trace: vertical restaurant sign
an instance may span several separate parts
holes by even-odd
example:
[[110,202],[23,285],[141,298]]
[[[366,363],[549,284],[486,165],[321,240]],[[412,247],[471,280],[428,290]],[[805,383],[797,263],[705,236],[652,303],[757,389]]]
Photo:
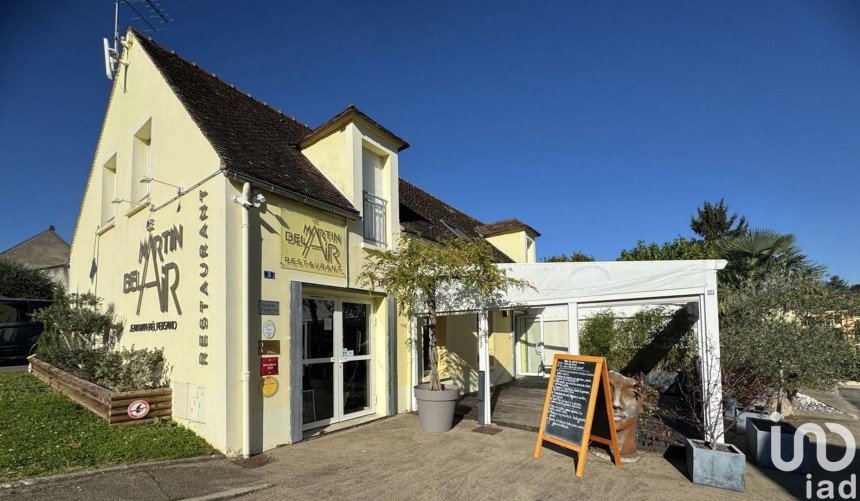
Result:
[[283,230],[281,245],[281,264],[283,268],[340,277],[345,277],[346,256],[345,237],[346,229],[345,224],[337,222],[335,218],[327,218],[304,212],[295,208],[282,208]]

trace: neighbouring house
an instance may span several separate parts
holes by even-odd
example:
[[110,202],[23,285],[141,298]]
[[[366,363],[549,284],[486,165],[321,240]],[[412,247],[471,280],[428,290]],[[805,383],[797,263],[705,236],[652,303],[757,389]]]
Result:
[[[265,104],[133,30],[128,30],[72,241],[70,289],[93,292],[113,304],[126,325],[122,345],[163,348],[170,364],[174,419],[194,430],[226,454],[249,454],[301,440],[308,430],[412,410],[412,378],[426,357],[412,353],[407,319],[397,313],[393,297],[368,290],[356,281],[368,248],[392,248],[402,237],[441,241],[451,237],[484,238],[494,246],[499,263],[535,263],[537,231],[514,219],[488,224],[466,214],[401,178],[400,154],[409,144],[352,105],[321,125],[313,128]],[[440,326],[446,378],[460,382],[466,392],[477,389],[477,316],[466,314],[446,317]],[[493,381],[501,382],[514,377],[514,319],[504,311],[492,312]]]
[[46,230],[0,253],[0,258],[5,258],[17,261],[28,267],[44,271],[55,281],[67,287],[69,283],[70,251],[70,244],[57,234],[53,225]]

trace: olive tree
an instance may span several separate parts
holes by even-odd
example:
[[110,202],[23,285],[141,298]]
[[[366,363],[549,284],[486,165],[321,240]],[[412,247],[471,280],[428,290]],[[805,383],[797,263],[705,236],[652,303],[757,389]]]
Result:
[[488,242],[478,239],[451,239],[440,244],[417,238],[403,238],[394,250],[367,249],[368,261],[358,278],[361,283],[375,290],[381,290],[394,294],[400,314],[412,315],[420,312],[428,315],[430,378],[430,389],[436,391],[441,389],[438,367],[438,355],[436,330],[437,300],[440,294],[455,290],[469,297],[462,297],[472,305],[484,305],[492,303],[505,290],[511,287],[531,287],[527,282],[509,277],[504,269],[496,266],[493,249]]
[[777,397],[790,394],[802,387],[827,389],[849,374],[845,372],[856,366],[857,354],[846,332],[833,322],[834,315],[846,312],[857,315],[859,301],[849,295],[835,293],[822,282],[816,271],[778,268],[767,271],[762,277],[745,279],[722,290],[721,340],[724,371],[741,370],[753,370],[764,376],[777,391]]

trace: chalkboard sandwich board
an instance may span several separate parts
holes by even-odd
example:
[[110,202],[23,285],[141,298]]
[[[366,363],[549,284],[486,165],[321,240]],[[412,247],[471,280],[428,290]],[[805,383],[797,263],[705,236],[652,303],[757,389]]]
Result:
[[614,421],[614,416],[605,357],[600,357],[555,354],[543,409],[534,457],[539,460],[544,441],[578,452],[576,471],[578,478],[583,476],[585,459],[590,442],[593,441],[610,446],[616,467],[622,466]]

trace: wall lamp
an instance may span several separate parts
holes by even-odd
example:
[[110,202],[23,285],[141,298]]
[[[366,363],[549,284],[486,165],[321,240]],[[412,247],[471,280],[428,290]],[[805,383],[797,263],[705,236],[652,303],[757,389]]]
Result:
[[156,206],[152,203],[147,204],[141,203],[119,198],[114,198],[110,203],[115,204],[127,203],[138,206],[149,207],[150,211],[154,211]]
[[233,199],[234,202],[241,205],[245,208],[248,209],[252,207],[259,208],[266,201],[264,196],[261,194],[257,194],[249,200],[246,196],[234,196]]
[[154,182],[165,185],[173,187],[177,190],[177,195],[182,195],[184,192],[184,188],[173,184],[155,179],[150,176],[146,176],[140,180],[140,183],[147,184]]

